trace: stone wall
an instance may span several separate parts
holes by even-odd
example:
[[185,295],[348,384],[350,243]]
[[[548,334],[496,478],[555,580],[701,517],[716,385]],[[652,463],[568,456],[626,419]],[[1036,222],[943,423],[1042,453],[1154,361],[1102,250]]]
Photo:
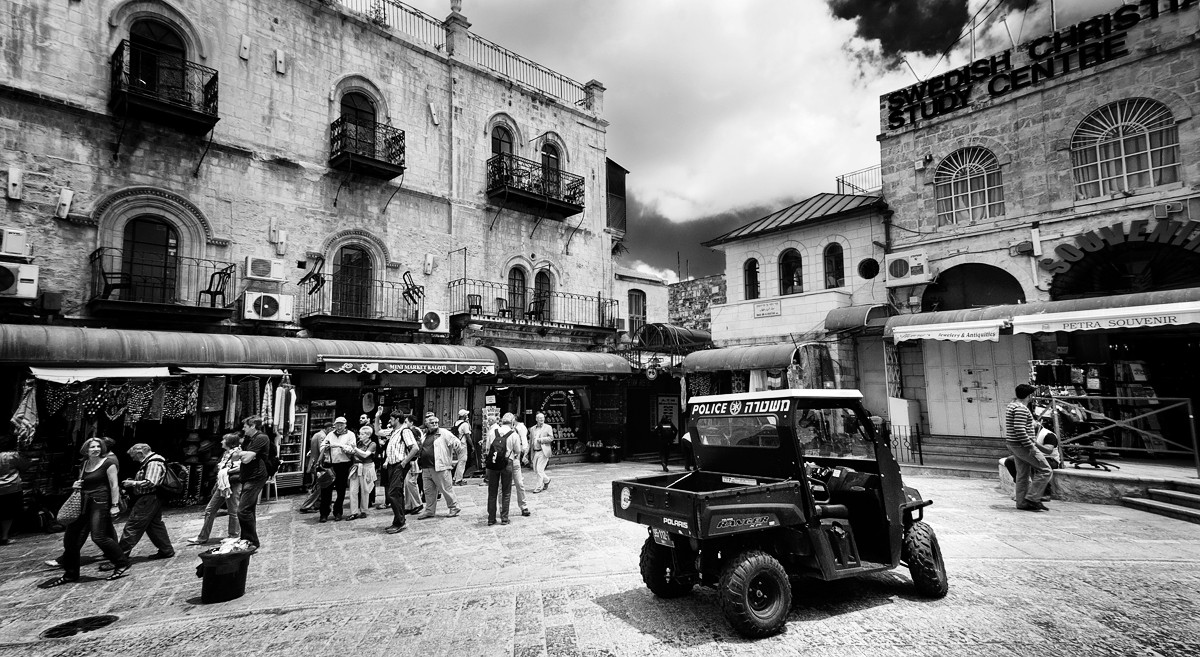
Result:
[[706,277],[682,281],[669,285],[669,323],[686,328],[711,332],[711,306],[726,303],[726,283],[724,275],[714,275]]

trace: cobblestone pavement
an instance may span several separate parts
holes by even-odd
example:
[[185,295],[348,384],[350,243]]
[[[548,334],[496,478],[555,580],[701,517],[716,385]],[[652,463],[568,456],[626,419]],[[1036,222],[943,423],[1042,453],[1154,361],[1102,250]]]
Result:
[[[1051,513],[1018,512],[989,480],[910,477],[905,481],[936,501],[925,516],[938,532],[950,578],[950,595],[936,602],[916,597],[904,570],[838,583],[804,583],[797,591],[786,632],[770,639],[748,642],[729,631],[711,591],[700,589],[684,599],[658,600],[642,585],[636,564],[645,529],[611,516],[610,480],[654,472],[653,465],[626,463],[559,467],[547,492],[531,496],[532,518],[514,514],[511,526],[486,527],[486,488],[472,484],[459,488],[463,515],[415,521],[400,535],[383,534],[391,514],[375,510],[365,521],[317,524],[315,516],[295,513],[298,495],[259,506],[264,549],[251,560],[247,596],[224,604],[200,605],[196,549],[183,543],[199,529],[199,513],[173,509],[166,519],[179,556],[166,561],[142,561],[154,549],[144,538],[129,576],[111,583],[100,578],[95,565],[84,567],[84,582],[45,591],[35,586],[58,574],[41,563],[59,552],[61,535],[24,536],[0,550],[0,655],[169,654],[173,656],[229,653],[307,655],[511,655],[515,656],[692,655],[1181,655],[1200,655],[1200,526],[1120,507],[1056,502]],[[38,639],[40,632],[58,623],[94,614],[116,614],[121,620],[101,630],[64,639]],[[84,557],[99,552],[89,544]]]

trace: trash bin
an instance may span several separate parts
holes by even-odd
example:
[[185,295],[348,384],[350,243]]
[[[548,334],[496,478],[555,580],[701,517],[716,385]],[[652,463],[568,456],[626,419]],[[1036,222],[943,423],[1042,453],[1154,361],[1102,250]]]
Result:
[[201,597],[201,602],[205,604],[228,601],[244,596],[250,558],[255,550],[218,553],[215,548],[198,554],[202,562],[197,568],[197,577],[203,577]]

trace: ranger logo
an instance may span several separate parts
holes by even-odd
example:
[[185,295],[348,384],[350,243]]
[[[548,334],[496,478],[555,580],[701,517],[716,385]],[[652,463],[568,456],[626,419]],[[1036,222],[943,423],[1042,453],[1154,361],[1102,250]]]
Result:
[[716,529],[748,528],[755,528],[765,526],[771,524],[771,516],[764,515],[760,516],[733,518],[723,518],[718,521],[716,525]]
[[673,518],[664,518],[663,521],[664,524],[673,526],[678,527],[684,529],[688,529],[688,523],[684,521]]

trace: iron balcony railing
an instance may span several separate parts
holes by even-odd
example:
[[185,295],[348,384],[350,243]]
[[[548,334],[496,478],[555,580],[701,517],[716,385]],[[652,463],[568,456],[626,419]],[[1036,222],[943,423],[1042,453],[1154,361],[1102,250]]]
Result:
[[876,165],[838,176],[836,179],[838,194],[875,194],[880,192],[882,188],[881,165]]
[[124,94],[154,100],[194,112],[216,117],[218,113],[218,74],[216,70],[188,61],[175,54],[123,40],[111,58],[111,84],[114,97]]
[[382,27],[391,29],[406,35],[417,42],[441,51],[445,44],[445,29],[442,22],[419,10],[394,0],[337,0],[340,4],[351,10],[362,14],[371,22]]
[[599,292],[594,296],[552,291],[544,291],[526,287],[514,287],[504,283],[469,279],[458,279],[448,283],[451,314],[468,314],[494,319],[522,323],[557,324],[615,329],[618,321],[619,305],[616,299],[606,298]]
[[321,274],[308,279],[313,282],[297,294],[298,317],[323,316],[407,322],[419,322],[423,313],[423,298],[413,295],[407,286],[402,283],[373,279],[368,279],[353,275]]
[[467,48],[470,59],[489,69],[570,103],[581,104],[586,98],[586,91],[581,83],[510,51],[474,33],[468,33],[469,38]]
[[497,154],[488,160],[487,166],[488,186],[489,193],[509,187],[582,207],[584,203],[584,180],[582,176],[565,172],[559,169],[547,168],[542,163],[510,154]]
[[330,158],[333,159],[342,154],[353,154],[403,167],[405,163],[405,131],[383,124],[362,120],[352,120],[340,116],[330,126]]
[[231,280],[236,272],[236,264],[217,260],[180,256],[165,248],[125,251],[111,247],[100,247],[90,255],[92,279],[90,300],[108,300],[145,303],[156,303],[223,308],[229,305],[233,296]]

